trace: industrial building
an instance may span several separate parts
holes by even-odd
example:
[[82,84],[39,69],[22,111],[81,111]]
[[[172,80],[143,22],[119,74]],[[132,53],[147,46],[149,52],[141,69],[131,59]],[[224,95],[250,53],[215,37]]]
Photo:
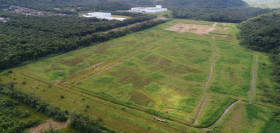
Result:
[[122,21],[126,20],[126,18],[122,18],[112,17],[111,13],[97,12],[90,12],[92,13],[88,13],[81,15],[82,17],[93,18],[95,17],[96,18],[108,20],[117,20]]
[[134,12],[151,13],[158,13],[168,11],[168,9],[166,8],[162,8],[162,6],[160,5],[156,5],[156,7],[135,7],[131,8],[131,11]]
[[0,18],[0,22],[5,22],[5,18],[1,17]]

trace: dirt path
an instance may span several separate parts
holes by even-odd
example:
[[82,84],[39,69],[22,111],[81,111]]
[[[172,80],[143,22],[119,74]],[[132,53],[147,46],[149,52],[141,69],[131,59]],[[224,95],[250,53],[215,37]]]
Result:
[[254,55],[254,60],[253,58],[254,62],[254,65],[253,70],[252,77],[251,81],[252,79],[251,88],[249,99],[249,104],[251,104],[252,100],[251,101],[252,97],[252,94],[254,89],[255,83],[255,75],[256,71],[257,57],[258,56]]
[[30,128],[28,129],[29,133],[40,133],[41,131],[49,129],[49,127],[51,127],[55,129],[58,129],[67,128],[68,124],[69,126],[70,120],[68,120],[65,122],[56,122],[51,119],[47,119],[49,120],[46,120],[46,122],[37,126],[38,127]]
[[[195,117],[193,125],[194,124],[195,124],[196,121],[201,110],[203,105],[204,105],[207,95],[207,89],[206,89],[208,85],[208,84],[211,79],[213,72],[213,68],[216,61],[216,59],[218,55],[217,51],[215,52],[216,54],[212,62],[211,67],[210,74],[205,84],[204,89],[204,95],[203,100]],[[216,38],[212,37],[212,43],[213,49],[215,47],[214,40]],[[216,24],[215,22],[214,26]]]

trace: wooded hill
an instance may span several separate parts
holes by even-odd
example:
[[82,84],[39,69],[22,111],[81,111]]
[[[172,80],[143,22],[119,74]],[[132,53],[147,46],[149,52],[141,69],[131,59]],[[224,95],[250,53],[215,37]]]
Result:
[[[249,48],[260,51],[270,53],[272,62],[272,66],[271,66],[273,70],[272,74],[274,78],[274,80],[280,83],[280,11],[276,11],[271,13],[270,13],[258,16],[259,17],[252,18],[242,23],[239,27],[241,30],[240,35],[241,41],[242,39],[241,44],[244,45]],[[271,95],[274,96],[276,103],[280,104],[280,86],[275,86],[276,91],[275,89],[276,94]]]

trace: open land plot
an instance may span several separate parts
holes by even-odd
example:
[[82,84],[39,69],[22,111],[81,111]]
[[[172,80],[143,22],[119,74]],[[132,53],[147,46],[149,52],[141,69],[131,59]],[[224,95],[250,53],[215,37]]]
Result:
[[[5,71],[0,74],[1,79],[5,82],[14,81],[18,83],[16,86],[21,88],[25,91],[40,96],[52,103],[72,111],[84,112],[93,116],[102,118],[104,125],[117,131],[132,132],[180,132],[184,131],[193,132],[201,132],[202,130],[191,127],[202,101],[204,94],[203,88],[210,74],[210,68],[213,61],[215,61],[214,69],[212,77],[207,88],[207,92],[213,92],[208,96],[199,116],[197,120],[196,125],[204,126],[214,122],[216,118],[222,114],[224,109],[233,101],[242,98],[248,100],[248,92],[250,88],[251,73],[253,60],[253,52],[238,45],[235,35],[238,31],[234,24],[228,24],[186,20],[173,20],[156,27],[92,46],[67,53],[44,59],[17,68],[11,69],[12,73]],[[212,28],[207,34],[196,33],[191,31],[181,33],[165,30],[177,24],[195,25],[197,29],[206,26]],[[168,123],[162,123],[153,119],[153,115],[168,120]],[[59,98],[63,95],[64,99]]]

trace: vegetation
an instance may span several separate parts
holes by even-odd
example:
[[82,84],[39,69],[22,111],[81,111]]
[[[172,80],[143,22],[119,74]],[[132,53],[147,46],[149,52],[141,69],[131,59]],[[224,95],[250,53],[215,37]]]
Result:
[[172,14],[175,18],[188,19],[192,19],[209,21],[220,22],[226,22],[239,23],[248,19],[264,13],[270,12],[273,10],[267,9],[262,9],[247,7],[237,7],[217,8],[207,8],[195,7],[191,7],[185,6],[187,7],[182,6],[184,7],[171,7],[172,12],[173,10]]
[[[270,13],[266,14],[251,19],[247,21],[242,23],[239,27],[241,30],[240,35],[241,41],[242,39],[241,44],[249,48],[260,51],[269,53],[271,55],[271,59],[272,63],[270,67],[272,68],[272,70],[271,74],[276,82],[280,83],[280,31],[279,26],[280,28],[280,11]],[[263,87],[268,95],[274,100],[270,102],[280,104],[280,85],[278,84],[274,84],[274,90],[270,90],[270,88],[268,87]],[[266,65],[264,62],[261,67],[265,67]]]
[[10,133],[21,132],[27,128],[36,126],[42,122],[47,118],[41,114],[36,112],[29,108],[22,105],[20,105],[20,103],[12,101],[12,100],[5,98],[1,95],[0,96],[0,120],[1,118],[0,125],[0,132]]
[[235,99],[228,97],[223,97],[218,95],[210,94],[209,97],[210,100],[205,104],[205,109],[202,111],[200,116],[199,117],[196,127],[208,127],[212,125],[222,114],[226,109],[228,107],[234,102],[236,101]]
[[107,33],[97,33],[97,32],[110,30],[111,29],[129,25],[134,23],[146,21],[154,18],[154,16],[148,16],[138,15],[138,17],[132,18],[122,22],[120,21],[102,21],[94,18],[90,19],[71,16],[65,17],[39,17],[18,15],[7,13],[0,13],[0,16],[9,17],[11,20],[5,23],[1,23],[0,26],[1,31],[6,31],[1,34],[1,38],[2,38],[0,42],[1,46],[0,53],[1,60],[0,61],[0,69],[5,69],[18,64],[24,61],[33,60],[45,56],[56,53],[69,51],[77,48],[83,46],[88,46],[94,43],[105,41],[114,38],[119,37],[132,32],[142,30],[158,24],[164,21],[155,21],[134,26],[127,29],[119,30],[112,31]]
[[131,6],[123,2],[119,1],[96,0],[61,0],[57,1],[49,0],[27,0],[29,1],[13,0],[8,1],[6,0],[0,0],[0,7],[19,6],[21,6],[35,9],[42,10],[71,14],[75,13],[79,11],[86,11],[90,10],[99,11],[110,11],[123,10],[127,10],[131,8]]
[[0,83],[1,88],[0,89],[0,93],[4,94],[20,101],[22,101],[27,105],[35,109],[39,112],[43,113],[50,117],[52,117],[56,120],[61,121],[66,121],[67,119],[67,115],[66,111],[62,110],[60,107],[52,105],[38,97],[34,96],[35,95],[25,93],[19,90],[14,88],[14,83],[8,83],[7,85],[1,84]]
[[90,117],[91,116],[81,114],[73,113],[71,115],[71,125],[70,123],[71,127],[72,127],[79,130],[80,131],[84,133],[99,133],[103,131],[106,131],[107,129],[107,132],[114,132],[112,131],[111,131],[102,126],[101,121],[102,123],[102,119],[95,120]]
[[[202,132],[202,130],[186,126],[185,124],[193,126],[193,123],[203,97],[205,83],[210,73],[210,66],[214,61],[213,74],[207,89],[207,99],[194,126],[209,126],[219,117],[227,106],[237,99],[248,100],[248,94],[250,86],[253,55],[257,54],[260,59],[259,66],[265,62],[268,66],[270,61],[266,59],[264,54],[252,51],[240,46],[236,36],[238,30],[235,24],[185,20],[173,20],[166,23],[162,20],[153,20],[146,23],[141,23],[111,31],[92,33],[88,35],[81,35],[71,34],[68,38],[79,38],[75,43],[75,48],[92,44],[96,45],[32,62],[26,65],[6,70],[0,73],[1,80],[9,85],[0,91],[4,94],[23,101],[32,107],[42,109],[49,116],[61,118],[67,117],[69,112],[78,112],[71,115],[71,126],[84,132],[111,132],[111,129],[127,132],[180,132],[184,131],[197,132]],[[245,116],[240,123],[253,123],[255,127],[254,132],[263,130],[273,114],[272,109],[261,106],[248,105],[241,101],[236,108],[240,107],[243,114],[238,116]],[[272,85],[266,73],[272,70],[268,67],[264,67],[265,74],[262,78],[265,84]],[[178,27],[191,26],[196,27],[189,31],[181,32],[172,26]],[[253,127],[245,124],[237,128],[245,131],[252,130],[244,127]],[[200,26],[202,30],[210,29],[210,33],[195,32]],[[155,118],[166,120],[168,123],[160,122]],[[266,103],[265,106],[277,108]],[[231,120],[236,117],[229,115]],[[137,14],[126,13],[132,16]],[[14,85],[11,81],[19,83]],[[227,124],[228,120],[222,124]],[[221,131],[225,131],[221,126]],[[257,100],[253,102],[260,103]]]

